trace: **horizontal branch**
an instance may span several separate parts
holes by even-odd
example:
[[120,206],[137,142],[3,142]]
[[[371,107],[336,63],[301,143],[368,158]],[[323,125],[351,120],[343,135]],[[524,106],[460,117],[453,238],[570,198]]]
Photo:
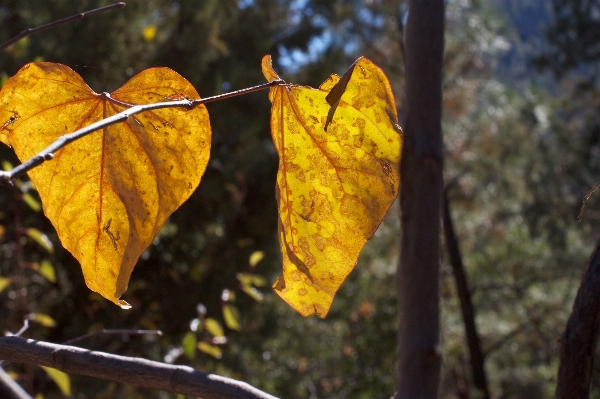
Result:
[[96,13],[105,11],[110,10],[116,8],[121,8],[125,7],[125,2],[120,2],[111,5],[88,11],[73,15],[35,28],[29,28],[21,32],[21,33],[4,43],[0,44],[0,51],[8,47],[19,40],[29,36],[55,27],[63,24],[79,20],[85,17]]
[[[164,108],[182,107],[191,109],[199,105],[225,99],[266,89],[271,87],[286,84],[281,80],[276,80],[270,82],[252,87],[201,99],[193,100],[187,99],[142,105],[133,105],[128,109],[112,116],[89,125],[72,133],[61,136],[50,145],[28,160],[9,171],[0,171],[0,185],[6,186],[11,184],[12,179],[19,177],[35,167],[40,165],[45,162],[54,158],[54,153],[68,144],[98,130],[105,128],[111,125],[126,121],[129,117],[142,112],[147,111]],[[110,101],[115,101],[108,93],[104,93],[100,96]],[[130,105],[121,103],[121,105]]]
[[71,346],[61,345],[15,337],[0,337],[0,359],[16,362],[51,367],[67,373],[90,376],[137,386],[208,399],[278,399],[273,396],[257,389],[246,383],[221,376],[201,372],[187,366],[179,366],[138,358],[128,357],[93,351]]

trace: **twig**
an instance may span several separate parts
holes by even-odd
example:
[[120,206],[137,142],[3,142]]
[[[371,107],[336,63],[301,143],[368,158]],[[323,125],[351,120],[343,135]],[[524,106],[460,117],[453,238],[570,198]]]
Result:
[[[136,105],[122,112],[92,124],[75,132],[61,136],[50,145],[28,160],[9,171],[0,171],[0,185],[12,185],[11,180],[24,174],[30,170],[46,161],[54,158],[54,153],[68,144],[93,132],[111,125],[125,121],[131,116],[146,111],[164,108],[181,107],[191,109],[199,105],[225,99],[266,89],[271,87],[285,84],[284,80],[274,80],[274,81],[256,86],[232,92],[214,96],[196,100],[191,100],[187,99],[142,105]],[[114,101],[108,93],[102,93],[101,96],[107,100]]]
[[32,399],[32,397],[14,380],[6,373],[2,367],[0,367],[0,397],[7,399]]
[[583,217],[584,212],[587,202],[595,190],[599,187],[600,187],[600,183],[598,183],[587,193],[583,200],[582,206],[580,212],[580,213],[577,218],[578,221],[581,222]]
[[69,17],[65,18],[34,28],[29,28],[23,31],[19,34],[6,42],[0,45],[0,51],[8,47],[19,40],[26,37],[46,30],[67,23],[79,20],[89,15],[117,8],[122,8],[126,5],[124,2],[120,2],[107,6],[73,15]]
[[91,351],[75,347],[13,337],[0,337],[0,358],[17,362],[51,367],[67,373],[85,375],[120,382],[137,386],[182,394],[205,399],[278,399],[273,396],[257,389],[246,383],[228,378],[201,372],[187,366],[177,366],[140,358],[125,357],[101,352]]
[[63,345],[70,345],[74,343],[78,342],[100,335],[155,335],[162,336],[162,331],[158,330],[143,330],[121,329],[103,329],[97,331],[80,336],[63,342]]
[[19,337],[29,328],[29,319],[27,318],[25,318],[23,324],[23,325],[20,330],[16,333],[13,335]]

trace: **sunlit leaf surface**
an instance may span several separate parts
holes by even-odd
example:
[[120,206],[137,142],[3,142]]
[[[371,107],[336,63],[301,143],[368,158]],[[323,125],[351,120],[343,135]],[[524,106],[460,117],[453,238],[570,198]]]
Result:
[[[130,117],[128,121],[97,131],[57,151],[54,159],[32,170],[30,176],[38,190],[46,216],[51,220],[63,245],[80,261],[87,286],[122,307],[128,307],[127,303],[119,299],[126,289],[132,270],[140,255],[153,240],[170,214],[186,200],[198,185],[209,158],[211,129],[205,106],[199,106],[192,110],[172,108],[149,111]],[[7,82],[0,93],[0,140],[12,146],[21,160],[27,160],[59,137],[127,109],[127,105],[118,104],[92,91],[77,74],[66,66],[50,63],[33,63],[25,66]],[[141,72],[112,94],[112,98],[127,104],[149,104],[187,97],[193,99],[200,98],[194,88],[182,77],[168,68],[153,68]]]
[[204,342],[200,342],[197,344],[197,348],[201,351],[212,356],[217,359],[220,359],[222,356],[222,350],[217,346]]
[[40,366],[50,377],[57,385],[63,394],[67,396],[71,396],[71,388],[70,379],[69,375],[59,370],[52,368],[48,367]]
[[29,320],[37,322],[46,327],[55,327],[56,323],[54,319],[50,316],[46,314],[38,313],[31,313],[27,316]]
[[194,358],[196,352],[196,348],[197,340],[196,333],[190,331],[184,335],[184,337],[182,341],[182,346],[184,355],[190,360]]
[[0,292],[2,292],[11,282],[11,280],[7,278],[0,277]]
[[223,305],[223,316],[226,324],[228,328],[239,331],[241,327],[240,324],[240,317],[239,310],[234,305],[228,304]]
[[209,333],[215,337],[220,337],[224,336],[224,331],[221,325],[217,320],[210,318],[206,318],[204,321],[204,326]]
[[[341,78],[334,74],[317,89],[301,86],[287,85],[271,88],[269,95],[272,105],[271,128],[273,141],[280,157],[276,191],[279,209],[279,236],[283,258],[283,273],[273,285],[275,292],[304,316],[317,315],[326,317],[336,292],[356,263],[359,253],[368,239],[373,235],[398,193],[401,131],[397,123],[397,113],[389,82],[381,70],[368,59],[360,58],[353,66],[346,81],[336,87]],[[263,73],[269,82],[279,77],[271,66],[270,56],[264,56],[262,63]],[[330,115],[331,107],[326,98],[335,86],[335,93],[330,100],[336,107]]]

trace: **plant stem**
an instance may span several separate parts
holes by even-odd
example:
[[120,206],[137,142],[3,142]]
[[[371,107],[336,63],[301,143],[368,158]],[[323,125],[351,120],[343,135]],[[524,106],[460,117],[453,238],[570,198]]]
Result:
[[16,36],[4,43],[0,45],[0,51],[3,50],[21,39],[29,36],[55,27],[64,24],[82,19],[86,16],[105,11],[117,8],[123,8],[126,4],[123,2],[119,2],[111,5],[95,9],[77,14],[34,28],[29,28],[23,31]]

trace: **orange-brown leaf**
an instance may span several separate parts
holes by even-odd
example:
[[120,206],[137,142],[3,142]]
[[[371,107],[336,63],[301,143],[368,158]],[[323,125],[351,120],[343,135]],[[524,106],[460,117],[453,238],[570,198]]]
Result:
[[[192,110],[169,108],[147,111],[129,118],[126,122],[110,126],[80,139],[57,151],[54,159],[28,172],[39,192],[46,215],[55,226],[62,244],[80,261],[87,286],[112,301],[124,307],[128,306],[120,297],[126,289],[132,270],[142,252],[150,245],[169,215],[185,201],[198,185],[209,158],[211,129],[206,108],[201,105]],[[5,84],[0,94],[0,140],[12,146],[21,160],[27,160],[61,136],[123,111],[127,107],[108,100],[90,89],[79,75],[64,65],[49,63],[33,63],[25,66]],[[200,98],[191,84],[169,68],[152,68],[138,74],[110,96],[127,104],[147,104],[167,101],[171,98]]]
[[[401,137],[394,100],[388,80],[381,70],[368,59],[360,58],[354,65],[343,90],[332,101],[337,107],[327,122],[331,107],[326,98],[341,78],[333,74],[317,89],[292,85],[285,85],[272,88],[269,96],[272,103],[271,130],[274,143],[280,157],[276,191],[279,209],[279,235],[283,259],[283,273],[273,285],[274,291],[305,317],[315,314],[325,317],[339,287],[353,268],[366,241],[373,235],[397,194],[400,180],[399,173]],[[271,68],[270,55],[262,60],[263,73],[269,82],[278,76]]]

